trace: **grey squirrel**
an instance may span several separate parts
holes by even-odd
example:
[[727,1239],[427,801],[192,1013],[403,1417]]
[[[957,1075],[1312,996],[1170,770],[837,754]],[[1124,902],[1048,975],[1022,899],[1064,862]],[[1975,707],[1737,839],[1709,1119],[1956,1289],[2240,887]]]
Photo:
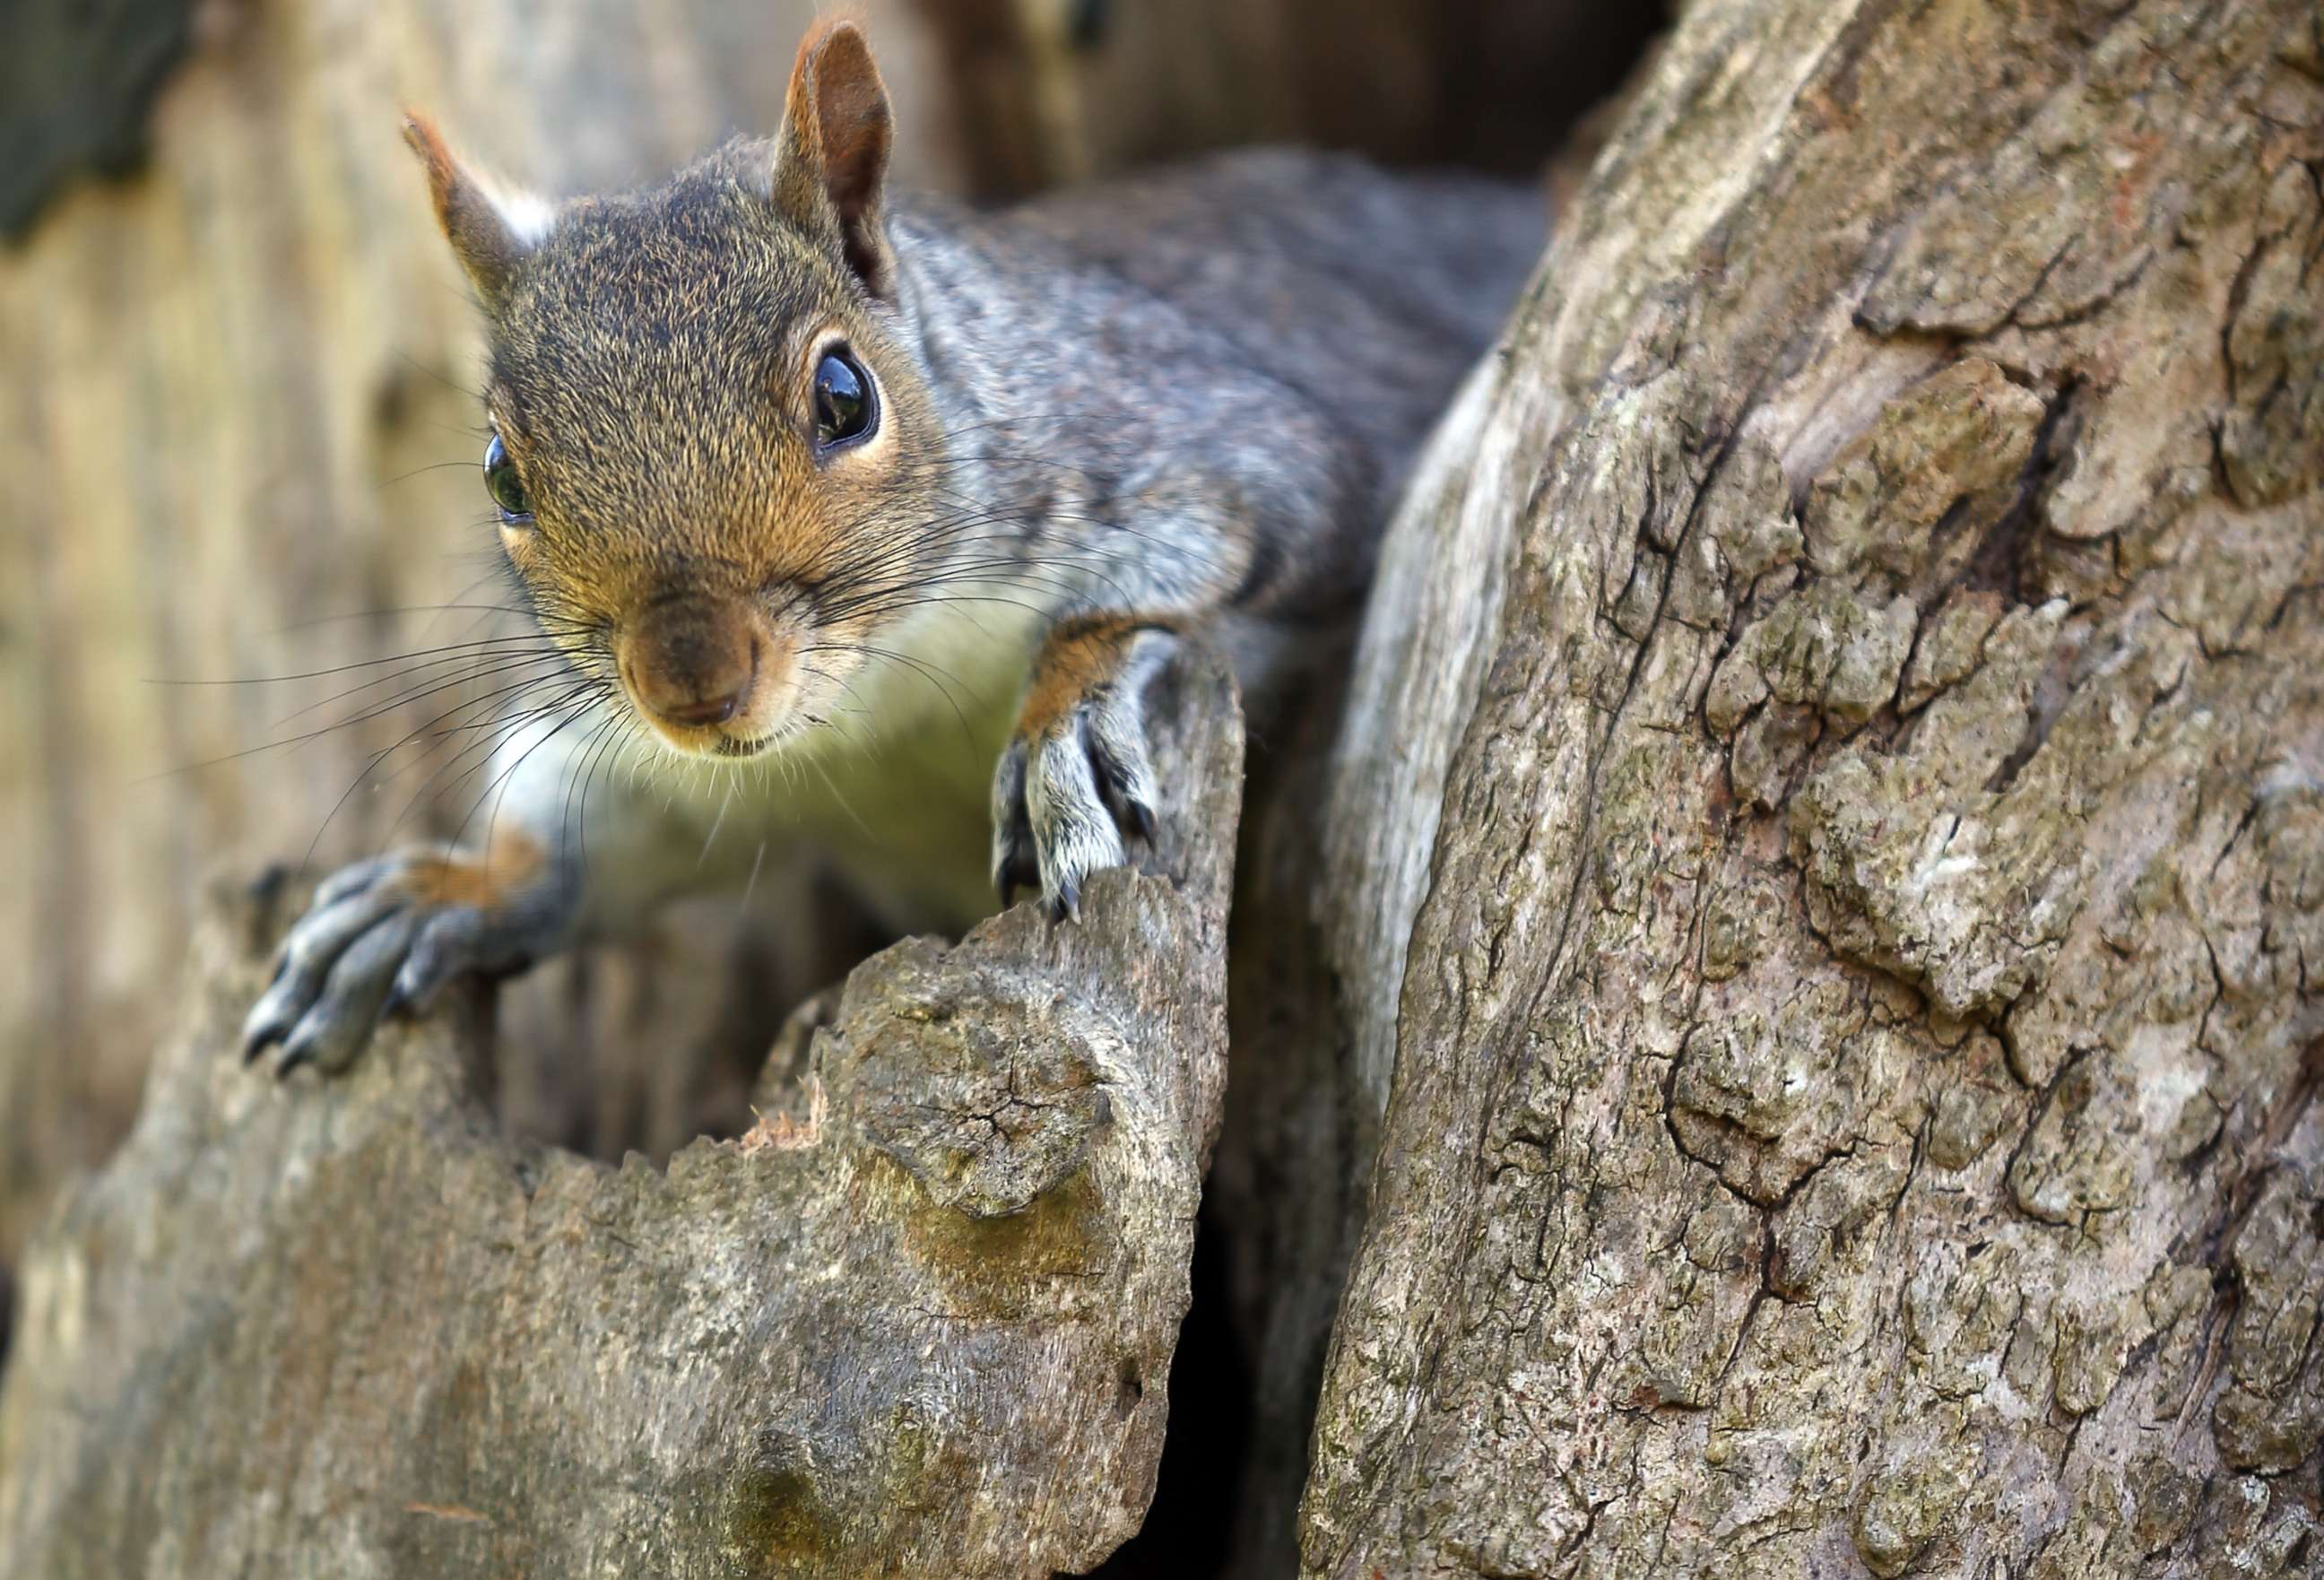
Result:
[[[383,1014],[420,1007],[456,974],[503,974],[633,922],[667,897],[750,870],[771,841],[815,840],[898,919],[957,929],[1028,885],[1062,918],[1155,816],[1140,690],[1183,637],[1217,641],[1250,688],[1280,670],[1307,626],[1357,605],[1392,494],[1423,437],[1504,319],[1546,233],[1537,194],[1479,178],[1388,176],[1346,156],[1250,151],[985,215],[887,191],[891,110],[862,31],[842,21],[812,31],[798,52],[779,135],[733,143],[645,193],[549,203],[502,192],[461,163],[425,120],[407,120],[443,229],[490,322],[486,485],[514,584],[573,684],[500,747],[485,826],[460,847],[403,850],[342,870],[321,885],[244,1027],[245,1057],[337,1070],[355,1058]],[[611,744],[697,766],[595,772]],[[587,772],[586,828],[575,816],[575,779]]]

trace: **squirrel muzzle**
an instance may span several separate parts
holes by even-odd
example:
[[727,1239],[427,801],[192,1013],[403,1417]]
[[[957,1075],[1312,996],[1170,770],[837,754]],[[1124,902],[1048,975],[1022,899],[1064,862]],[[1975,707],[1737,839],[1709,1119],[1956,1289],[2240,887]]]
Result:
[[638,713],[669,744],[685,752],[733,755],[754,753],[781,726],[779,695],[788,692],[794,645],[779,638],[759,609],[747,600],[690,593],[657,598],[623,623],[613,644],[620,679]]

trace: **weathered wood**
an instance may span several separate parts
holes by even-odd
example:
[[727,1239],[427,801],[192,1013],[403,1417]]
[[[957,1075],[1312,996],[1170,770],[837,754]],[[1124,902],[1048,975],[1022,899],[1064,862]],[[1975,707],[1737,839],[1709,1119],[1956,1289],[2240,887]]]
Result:
[[1153,704],[1167,821],[1155,875],[1109,872],[1091,885],[1078,925],[1054,926],[1028,903],[980,927],[956,947],[907,940],[860,966],[809,1043],[793,1039],[782,1104],[737,1141],[696,1141],[659,1169],[636,1158],[618,1169],[503,1141],[473,1083],[484,1014],[389,1037],[346,1079],[273,1085],[231,1053],[275,925],[265,905],[216,918],[203,931],[185,1030],[158,1060],[135,1132],[102,1172],[74,1190],[25,1258],[17,1351],[0,1404],[0,1573],[48,1577],[352,1574],[1044,1575],[1091,1566],[1139,1526],[1159,1455],[1198,1201],[1225,1080],[1225,919],[1241,779],[1241,735],[1231,679],[1207,660],[1165,677]]
[[[1229,1575],[1267,1580],[1293,1572],[1297,1563],[1296,1509],[1305,1483],[1324,1354],[1364,1213],[1392,1068],[1406,942],[1424,892],[1452,751],[1472,704],[1499,612],[1510,498],[1530,479],[1533,458],[1506,442],[1482,452],[1477,436],[1497,401],[1538,400],[1539,390],[1499,376],[1503,349],[1495,349],[1443,418],[1409,494],[1425,503],[1386,544],[1355,660],[1327,666],[1348,678],[1304,696],[1297,718],[1261,733],[1246,820],[1230,1006],[1238,1070],[1209,1199],[1232,1257],[1232,1298],[1251,1376],[1247,1447]],[[1575,191],[1631,88],[1610,101],[1565,143],[1549,174],[1554,193]],[[1500,424],[1504,439],[1545,427],[1553,409],[1544,404],[1523,422]]]
[[1340,864],[1417,920],[1355,938],[1352,1045],[1395,1051],[1370,1212],[1323,1384],[1302,1533],[1306,1573],[1329,1576],[2301,1573],[2315,1564],[2324,1399],[2324,360],[2317,339],[2324,232],[2324,49],[2306,0],[1996,7],[1735,0],[1692,6],[1566,215],[1508,358],[1397,523],[1355,686],[1351,755],[1391,740],[1410,776],[1341,772]]

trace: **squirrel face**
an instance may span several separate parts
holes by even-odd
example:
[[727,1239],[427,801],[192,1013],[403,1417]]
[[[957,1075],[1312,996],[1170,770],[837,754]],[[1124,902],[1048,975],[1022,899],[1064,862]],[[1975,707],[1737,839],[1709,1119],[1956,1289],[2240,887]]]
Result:
[[882,624],[908,609],[941,551],[927,523],[942,514],[943,443],[925,380],[896,328],[894,272],[879,212],[890,130],[886,97],[860,32],[841,23],[809,35],[795,66],[780,136],[730,145],[647,194],[544,207],[502,197],[458,162],[427,123],[411,120],[407,134],[427,166],[440,222],[484,305],[491,328],[486,485],[501,512],[506,556],[544,629],[585,675],[613,683],[653,736],[687,754],[749,757],[817,723],[835,707]]

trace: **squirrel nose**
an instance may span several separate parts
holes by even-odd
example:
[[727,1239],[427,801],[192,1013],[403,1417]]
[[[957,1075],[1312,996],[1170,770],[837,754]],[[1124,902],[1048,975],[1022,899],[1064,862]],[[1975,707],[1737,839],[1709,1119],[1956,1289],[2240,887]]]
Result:
[[687,728],[720,725],[742,711],[757,676],[762,641],[747,609],[696,598],[671,598],[648,607],[625,634],[619,656],[622,673],[639,707],[663,722]]
[[671,722],[688,725],[704,726],[723,723],[739,711],[743,692],[738,688],[723,695],[677,702],[665,698],[651,698],[650,705],[658,715]]

